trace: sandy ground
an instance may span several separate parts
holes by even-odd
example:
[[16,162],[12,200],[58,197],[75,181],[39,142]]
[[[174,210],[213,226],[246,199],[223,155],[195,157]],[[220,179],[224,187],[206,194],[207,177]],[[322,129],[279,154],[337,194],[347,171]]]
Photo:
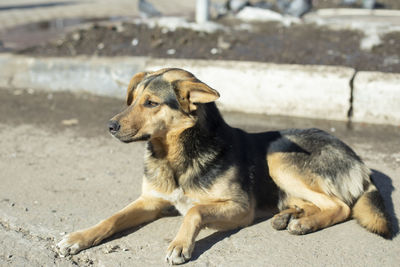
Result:
[[[163,266],[166,247],[178,230],[183,217],[168,217],[116,236],[95,247],[68,258],[60,258],[53,250],[54,245],[64,233],[93,225],[128,204],[139,195],[143,168],[143,143],[122,144],[108,135],[105,128],[107,120],[124,106],[122,100],[93,96],[84,94],[74,95],[67,93],[42,93],[31,91],[14,91],[0,88],[0,266],[89,266]],[[206,230],[202,231],[196,243],[193,258],[186,266],[397,266],[400,261],[400,239],[397,235],[392,241],[385,240],[364,230],[352,220],[309,235],[293,236],[284,231],[280,232],[273,230],[267,218],[243,229],[222,233]],[[319,127],[335,134],[353,147],[374,171],[373,177],[384,196],[388,210],[392,214],[396,232],[398,232],[398,220],[395,214],[400,214],[400,194],[398,190],[400,183],[400,129],[386,126],[355,125],[349,130],[344,123],[279,117],[254,116],[226,113],[227,122],[254,131],[293,127]],[[62,120],[78,119],[77,125],[65,126]]]

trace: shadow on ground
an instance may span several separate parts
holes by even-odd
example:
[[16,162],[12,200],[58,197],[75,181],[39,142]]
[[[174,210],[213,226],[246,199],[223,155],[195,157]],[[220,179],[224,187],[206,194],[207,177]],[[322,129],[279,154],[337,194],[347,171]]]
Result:
[[397,217],[395,213],[393,201],[392,197],[392,193],[395,189],[392,183],[392,179],[383,173],[380,172],[376,170],[372,170],[372,173],[371,178],[381,194],[384,200],[385,204],[385,206],[392,220],[393,230],[393,238],[398,235],[399,229],[399,222]]

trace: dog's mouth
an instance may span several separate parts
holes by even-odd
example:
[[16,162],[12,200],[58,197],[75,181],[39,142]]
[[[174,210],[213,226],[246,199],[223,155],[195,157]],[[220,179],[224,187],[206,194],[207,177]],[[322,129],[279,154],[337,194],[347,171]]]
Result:
[[112,134],[112,136],[113,136],[122,142],[127,143],[129,143],[139,141],[147,141],[150,139],[150,135],[148,134],[138,135],[137,137],[137,131],[136,133],[130,134],[128,134],[122,135],[118,133]]

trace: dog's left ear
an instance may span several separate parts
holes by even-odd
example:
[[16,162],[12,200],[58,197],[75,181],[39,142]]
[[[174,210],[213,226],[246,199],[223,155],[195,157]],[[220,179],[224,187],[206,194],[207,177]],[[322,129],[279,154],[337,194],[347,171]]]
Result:
[[131,78],[131,79],[127,89],[127,93],[126,102],[129,107],[133,101],[133,99],[134,91],[138,85],[148,73],[149,72],[140,72],[136,74]]
[[197,80],[193,81],[194,80],[188,80],[179,82],[179,89],[182,99],[185,100],[187,99],[189,103],[189,111],[193,111],[197,109],[196,103],[208,103],[217,100],[220,96],[218,92],[202,82]]

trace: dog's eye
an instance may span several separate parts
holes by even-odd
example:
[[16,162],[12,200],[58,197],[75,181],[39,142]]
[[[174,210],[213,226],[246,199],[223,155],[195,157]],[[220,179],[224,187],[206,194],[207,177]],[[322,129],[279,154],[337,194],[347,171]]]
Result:
[[150,100],[146,100],[146,102],[144,104],[145,107],[156,107],[160,104],[158,103]]

